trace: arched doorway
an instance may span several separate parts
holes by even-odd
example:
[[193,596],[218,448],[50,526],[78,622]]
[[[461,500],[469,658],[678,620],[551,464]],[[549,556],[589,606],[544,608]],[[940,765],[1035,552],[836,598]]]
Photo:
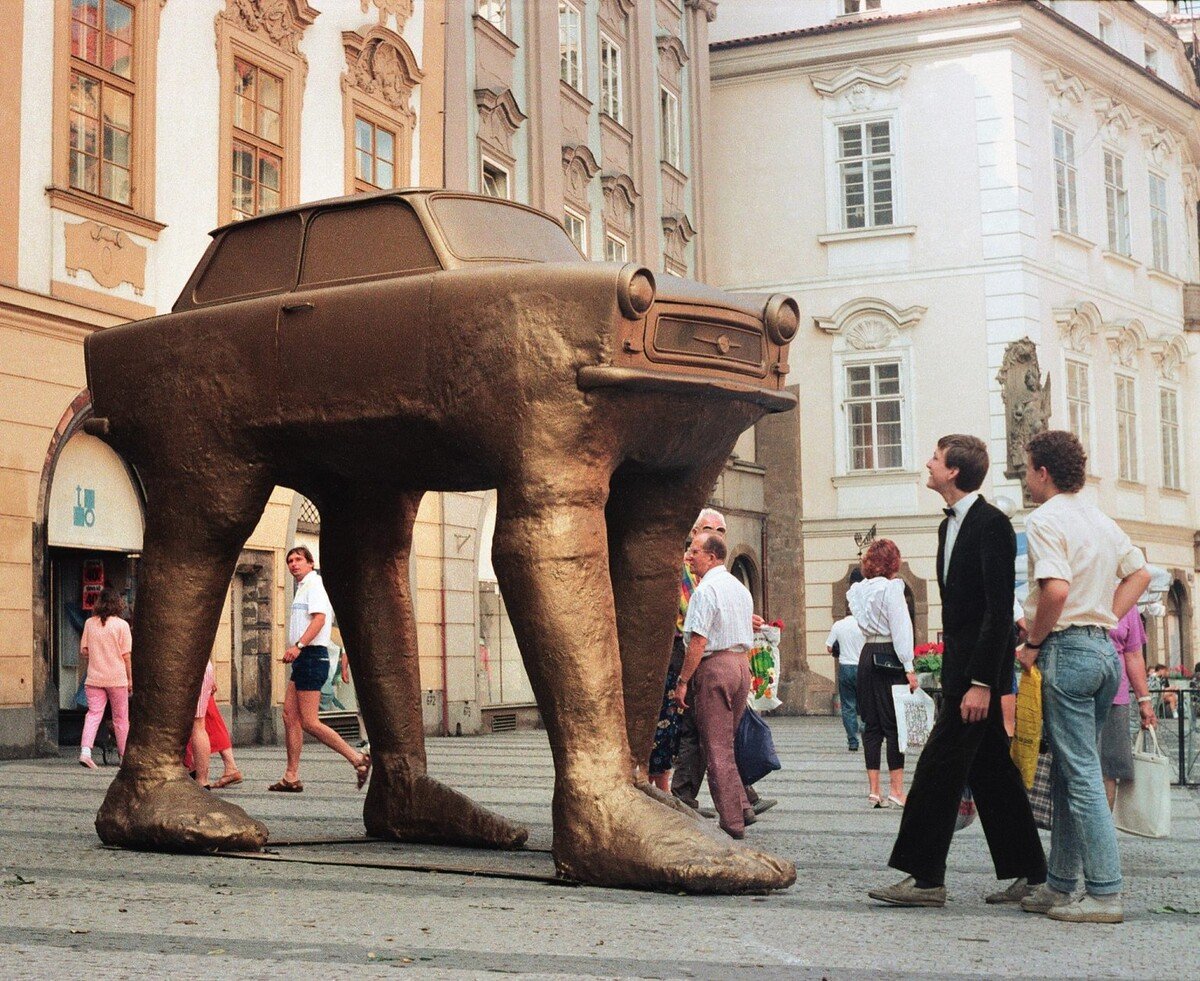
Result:
[[131,621],[136,615],[137,576],[144,531],[144,495],[138,476],[109,445],[82,431],[82,422],[92,414],[86,391],[75,399],[59,426],[47,454],[41,489],[43,523],[40,548],[35,545],[34,611],[41,611],[39,645],[43,653],[35,675],[35,700],[44,744],[70,745],[79,742],[85,709],[78,702],[82,681],[79,668],[79,645],[83,625],[102,587],[114,587],[125,597]]
[[761,580],[757,565],[751,555],[746,552],[735,555],[730,565],[730,572],[752,595],[754,602],[754,608],[757,612],[762,610],[762,602],[760,588]]
[[1178,578],[1174,578],[1164,600],[1165,611],[1164,624],[1164,648],[1160,659],[1170,667],[1181,666],[1191,667],[1190,622],[1190,605],[1186,585]]

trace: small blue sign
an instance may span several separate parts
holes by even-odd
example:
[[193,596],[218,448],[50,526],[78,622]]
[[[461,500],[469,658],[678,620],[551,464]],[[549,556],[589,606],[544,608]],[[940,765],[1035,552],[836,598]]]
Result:
[[95,508],[95,489],[85,489],[77,484],[76,491],[76,501],[73,511],[73,525],[77,527],[93,527],[96,519]]

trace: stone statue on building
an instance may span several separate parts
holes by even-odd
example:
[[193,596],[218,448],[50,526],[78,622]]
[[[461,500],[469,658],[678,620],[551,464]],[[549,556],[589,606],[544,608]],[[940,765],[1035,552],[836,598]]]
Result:
[[1051,391],[1049,375],[1042,379],[1035,343],[1026,337],[1008,345],[997,377],[1006,413],[1007,451],[1005,473],[1006,478],[1025,480],[1025,446],[1032,436],[1047,429],[1051,413]]
[[555,763],[553,855],[561,873],[599,885],[722,893],[787,887],[796,877],[792,863],[718,839],[635,776],[644,772],[660,705],[679,598],[679,549],[741,433],[767,413],[789,411],[797,400],[782,384],[800,313],[790,297],[724,293],[697,283],[663,282],[639,265],[585,262],[555,219],[520,204],[461,193],[407,191],[301,205],[220,229],[171,314],[89,334],[84,349],[95,416],[87,425],[136,467],[147,490],[146,529],[134,634],[133,732],[123,764],[96,818],[105,843],[166,850],[258,849],[267,841],[267,827],[189,780],[180,761],[231,574],[274,486],[292,487],[320,508],[322,572],[351,660],[374,763],[363,814],[370,835],[397,840],[502,848],[521,847],[528,832],[427,776],[415,621],[408,571],[416,513],[426,491],[498,488],[493,563],[547,731]]

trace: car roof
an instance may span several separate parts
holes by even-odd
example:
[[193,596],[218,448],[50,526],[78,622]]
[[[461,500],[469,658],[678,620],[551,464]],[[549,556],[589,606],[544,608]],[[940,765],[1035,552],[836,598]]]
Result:
[[212,230],[209,234],[215,238],[231,228],[245,226],[290,214],[300,214],[326,208],[365,204],[372,201],[392,197],[411,199],[445,196],[479,198],[494,201],[498,204],[534,212],[560,224],[549,214],[524,203],[501,198],[495,198],[473,192],[442,188],[422,188],[418,187],[377,190],[306,202],[235,221],[231,221]]

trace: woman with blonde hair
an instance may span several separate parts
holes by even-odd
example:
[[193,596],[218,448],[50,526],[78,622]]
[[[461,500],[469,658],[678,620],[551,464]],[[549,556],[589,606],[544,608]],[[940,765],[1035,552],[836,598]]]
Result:
[[[862,580],[851,585],[847,597],[848,605],[865,638],[858,669],[857,694],[859,711],[864,721],[863,746],[869,785],[868,801],[872,807],[903,806],[905,802],[903,786],[904,755],[900,752],[892,687],[907,680],[910,690],[916,690],[917,679],[913,669],[914,639],[912,621],[905,599],[903,581],[897,578],[901,561],[899,549],[890,539],[879,539],[870,544],[861,560]],[[890,788],[888,796],[883,798],[880,787],[881,747],[886,740]]]
[[119,753],[123,758],[129,727],[128,703],[132,687],[131,656],[132,643],[130,625],[121,617],[126,605],[119,592],[111,587],[105,587],[100,593],[92,616],[85,622],[80,643],[80,672],[83,676],[88,709],[84,722],[79,760],[81,766],[96,769],[91,752],[107,704],[111,706],[113,728]]

